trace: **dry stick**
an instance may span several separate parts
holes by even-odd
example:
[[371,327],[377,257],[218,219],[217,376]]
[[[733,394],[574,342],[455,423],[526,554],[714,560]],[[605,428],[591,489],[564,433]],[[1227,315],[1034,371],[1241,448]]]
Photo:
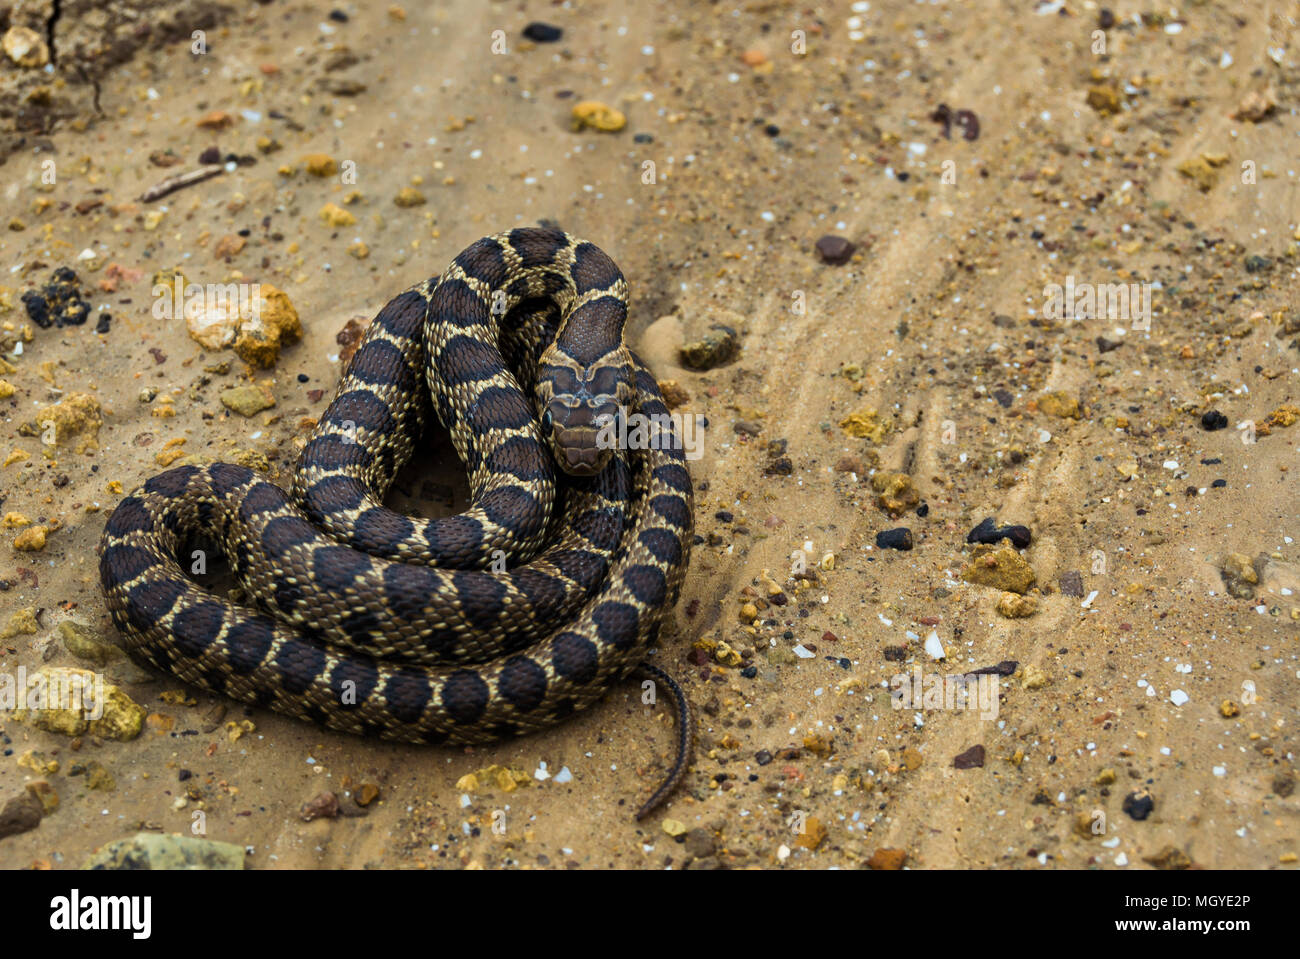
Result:
[[139,199],[143,202],[151,202],[182,188],[205,180],[224,172],[224,166],[216,164],[204,166],[199,169],[167,178],[146,191]]

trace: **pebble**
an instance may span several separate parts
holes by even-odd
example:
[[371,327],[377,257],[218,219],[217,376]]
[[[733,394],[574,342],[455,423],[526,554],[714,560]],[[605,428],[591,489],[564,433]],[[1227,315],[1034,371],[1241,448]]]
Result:
[[961,769],[982,768],[985,763],[985,748],[981,745],[975,745],[954,757],[953,764],[954,768]]
[[703,828],[690,829],[686,834],[684,845],[686,854],[694,858],[699,859],[711,857],[716,853],[716,840],[711,831]]
[[1004,538],[1009,539],[1015,547],[1023,549],[1029,546],[1032,540],[1032,534],[1028,527],[1021,525],[1011,525],[998,527],[992,517],[988,517],[969,532],[966,538],[966,543],[998,544]]
[[571,126],[574,132],[579,132],[585,129],[592,129],[601,132],[616,132],[622,130],[626,124],[626,117],[622,112],[599,101],[583,101],[573,106]]
[[146,832],[140,832],[133,836],[111,842],[94,851],[82,865],[83,869],[108,870],[243,870],[246,850],[242,845],[179,835],[163,835]]
[[78,275],[70,268],[65,266],[54,269],[49,281],[42,288],[23,292],[21,299],[29,318],[41,328],[84,325],[92,308],[84,298]]
[[963,570],[962,577],[966,582],[989,586],[1023,595],[1036,584],[1036,574],[1027,561],[1011,546],[997,548],[990,545],[982,544],[977,546],[971,561]]
[[1226,415],[1219,411],[1215,410],[1210,410],[1203,414],[1201,418],[1201,424],[1202,428],[1208,431],[1212,431],[1224,429],[1228,427],[1229,423]]
[[876,538],[876,547],[883,549],[892,549],[904,551],[910,551],[913,547],[913,535],[910,529],[904,527],[878,532]]
[[1154,801],[1146,790],[1140,790],[1127,795],[1122,802],[1122,810],[1134,820],[1141,821],[1146,819],[1154,809]]
[[1038,600],[1033,596],[1024,596],[1011,592],[1004,592],[997,603],[997,610],[999,614],[1009,619],[1026,618],[1036,614],[1038,607]]
[[531,22],[523,29],[522,34],[525,38],[537,43],[551,43],[559,41],[563,35],[563,30],[558,27],[541,22]]
[[845,238],[833,235],[824,235],[815,242],[816,250],[824,262],[831,265],[841,265],[849,260],[857,248],[852,242]]
[[338,796],[333,791],[324,791],[300,807],[300,818],[305,822],[310,822],[319,818],[333,819],[339,817],[340,807]]
[[0,809],[0,839],[29,831],[39,825],[43,815],[43,808],[41,802],[27,790],[8,799]]
[[220,394],[221,403],[230,410],[246,418],[275,405],[275,398],[268,396],[260,387],[250,384],[228,388]]
[[720,324],[712,324],[702,339],[679,346],[679,355],[685,367],[701,371],[712,369],[732,359],[738,350],[738,336],[733,328]]
[[873,870],[892,871],[901,870],[907,859],[907,854],[905,850],[889,848],[877,848],[867,860],[867,866]]

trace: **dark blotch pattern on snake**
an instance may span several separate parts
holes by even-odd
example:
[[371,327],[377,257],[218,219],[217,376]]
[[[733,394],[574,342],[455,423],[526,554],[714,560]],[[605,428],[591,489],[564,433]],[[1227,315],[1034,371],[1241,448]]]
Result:
[[[393,298],[373,320],[299,461],[288,493],[246,468],[227,464],[176,468],[153,477],[120,503],[104,528],[99,571],[109,610],[130,651],[191,684],[337,730],[409,742],[479,744],[544,728],[587,706],[633,669],[668,685],[679,715],[679,755],[672,774],[639,815],[660,802],[682,775],[692,729],[686,700],[664,672],[642,662],[681,586],[692,539],[692,488],[681,447],[653,375],[622,341],[628,293],[622,273],[599,248],[555,230],[519,229],[479,240],[456,258],[445,273]],[[397,471],[411,457],[430,409],[441,420],[468,472],[471,506],[459,515],[430,520],[408,517],[382,506]],[[206,592],[186,575],[183,550],[198,535],[218,543],[255,610]],[[609,450],[596,440],[602,418],[636,411],[657,425],[651,449]]]

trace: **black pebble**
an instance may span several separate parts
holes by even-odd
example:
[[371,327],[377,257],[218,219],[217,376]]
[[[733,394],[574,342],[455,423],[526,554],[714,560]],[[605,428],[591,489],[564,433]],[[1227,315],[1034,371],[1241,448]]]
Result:
[[652,134],[642,132],[634,135],[633,138],[634,142],[639,143],[651,143],[655,140]]
[[767,124],[764,129],[765,134],[770,137],[777,137],[780,133],[780,128],[775,124]]
[[1202,428],[1208,431],[1213,431],[1223,429],[1228,426],[1228,421],[1226,415],[1216,410],[1209,410],[1201,418],[1201,422]]
[[996,544],[1003,539],[1009,539],[1016,548],[1025,548],[1029,546],[1032,540],[1032,532],[1024,525],[1013,525],[997,527],[992,517],[988,517],[968,533],[966,543]]
[[720,510],[715,513],[715,518],[725,523],[729,523],[733,521],[734,517],[730,512],[724,510]]
[[99,315],[95,331],[98,334],[106,334],[110,332],[111,316],[109,313],[105,312]]
[[309,378],[307,374],[303,373],[299,373],[297,376],[298,383],[305,383],[309,382]]
[[913,537],[910,529],[904,527],[879,532],[876,537],[876,544],[879,549],[893,549],[906,551],[913,549]]
[[742,676],[748,679],[754,679],[757,675],[757,668],[754,666],[750,666],[741,670],[740,672]]
[[928,503],[923,502],[916,508],[916,516],[923,518],[928,516],[929,510]]
[[1214,488],[1221,488],[1226,487],[1227,484],[1225,479],[1215,479],[1211,485]]
[[216,164],[221,162],[221,153],[219,147],[213,146],[207,148],[200,153],[198,160],[199,163],[207,165]]
[[562,29],[545,23],[534,22],[527,25],[523,31],[523,37],[538,43],[544,43],[557,42],[563,35]]
[[1144,789],[1143,791],[1131,793],[1124,798],[1122,805],[1122,810],[1133,819],[1138,821],[1145,820],[1154,809],[1154,801]]
[[760,766],[764,766],[772,762],[773,756],[768,750],[762,750],[755,754],[755,760]]
[[845,238],[833,235],[824,235],[816,241],[816,249],[825,263],[833,265],[839,265],[847,262],[855,250],[855,246],[852,242]]
[[330,11],[328,15],[331,20],[341,23],[345,23],[349,21],[348,15],[342,10],[336,8]]

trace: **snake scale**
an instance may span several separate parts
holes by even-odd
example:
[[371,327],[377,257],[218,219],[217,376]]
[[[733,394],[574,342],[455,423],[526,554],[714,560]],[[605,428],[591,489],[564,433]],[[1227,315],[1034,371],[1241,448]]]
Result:
[[[683,775],[694,733],[688,703],[671,677],[643,660],[679,593],[693,537],[693,492],[680,443],[653,375],[623,342],[628,287],[616,264],[598,248],[554,229],[520,228],[479,240],[457,256],[447,270],[391,299],[370,324],[299,459],[289,493],[237,465],[181,466],[154,476],[120,502],[106,524],[100,548],[101,583],[111,615],[130,652],[190,684],[336,730],[422,744],[482,744],[548,727],[590,704],[634,669],[668,687],[677,716],[677,758],[667,779],[637,814],[639,819],[665,799]],[[426,521],[382,506],[396,475],[417,447],[431,411],[442,422],[468,472],[471,505],[461,514]],[[186,572],[185,550],[197,540],[216,543],[255,608],[240,606],[199,586]],[[657,425],[657,441],[635,450],[608,449],[597,437],[604,418],[634,412]]]

